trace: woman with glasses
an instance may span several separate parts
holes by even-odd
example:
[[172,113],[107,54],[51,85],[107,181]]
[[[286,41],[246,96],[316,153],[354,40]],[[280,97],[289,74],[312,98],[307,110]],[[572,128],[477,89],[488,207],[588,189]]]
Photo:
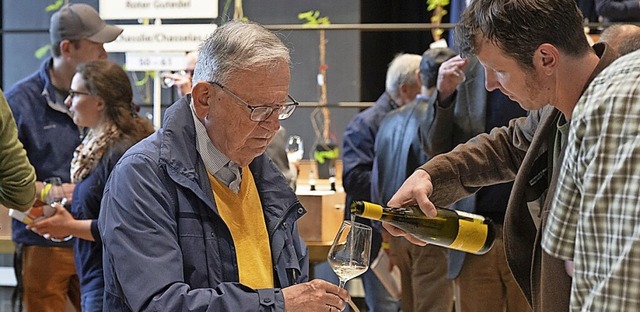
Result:
[[56,206],[56,213],[51,217],[30,225],[30,229],[45,237],[65,237],[72,235],[77,238],[75,242],[75,261],[81,288],[81,304],[83,312],[102,311],[104,284],[102,264],[102,243],[97,223],[104,187],[112,169],[127,149],[153,132],[153,127],[149,121],[138,116],[136,107],[132,104],[133,93],[128,77],[119,64],[104,60],[100,60],[79,65],[73,78],[65,104],[70,107],[75,125],[90,128],[89,132],[75,151],[71,166],[71,179],[76,185],[71,206],[71,213],[61,206]]

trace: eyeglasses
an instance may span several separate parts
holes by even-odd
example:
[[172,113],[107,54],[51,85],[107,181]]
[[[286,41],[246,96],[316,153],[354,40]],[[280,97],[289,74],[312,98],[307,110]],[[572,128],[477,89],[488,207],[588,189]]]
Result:
[[89,92],[77,91],[70,89],[69,91],[68,89],[68,94],[71,99],[72,99],[77,96],[82,95],[93,95]]
[[209,81],[208,83],[219,87],[226,93],[232,97],[240,104],[245,106],[251,110],[250,118],[252,121],[259,122],[267,120],[273,113],[275,111],[277,111],[279,120],[284,120],[291,116],[295,109],[299,104],[291,95],[288,95],[289,102],[274,106],[269,106],[265,105],[255,106],[250,105],[245,101],[241,98],[229,90],[220,83],[216,82]]

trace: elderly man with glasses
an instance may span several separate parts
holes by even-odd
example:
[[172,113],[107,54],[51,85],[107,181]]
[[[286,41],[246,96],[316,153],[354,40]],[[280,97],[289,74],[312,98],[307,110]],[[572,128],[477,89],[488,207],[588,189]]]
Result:
[[167,110],[162,129],[129,150],[115,167],[105,189],[99,221],[104,247],[105,311],[341,311],[350,297],[346,291],[322,280],[308,281],[308,256],[306,247],[299,236],[296,221],[305,211],[279,170],[263,152],[279,128],[279,120],[290,117],[298,103],[288,94],[290,77],[288,49],[273,33],[254,23],[230,22],[218,28],[201,46],[194,74],[191,96],[183,97]]

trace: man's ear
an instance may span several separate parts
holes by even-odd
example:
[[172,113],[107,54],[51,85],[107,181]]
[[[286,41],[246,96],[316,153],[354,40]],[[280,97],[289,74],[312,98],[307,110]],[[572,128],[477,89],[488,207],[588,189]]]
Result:
[[212,85],[204,81],[200,81],[195,84],[192,88],[192,96],[194,105],[194,109],[197,117],[202,121],[204,121],[204,119],[208,114],[210,107],[210,99],[216,95],[214,89]]
[[556,47],[548,43],[544,43],[539,46],[534,53],[533,62],[534,68],[538,67],[543,71],[545,75],[550,75],[555,72],[559,64],[559,59],[560,53]]
[[72,49],[75,48],[70,40],[64,39],[59,42],[59,46],[61,54],[61,56],[68,56],[71,52]]

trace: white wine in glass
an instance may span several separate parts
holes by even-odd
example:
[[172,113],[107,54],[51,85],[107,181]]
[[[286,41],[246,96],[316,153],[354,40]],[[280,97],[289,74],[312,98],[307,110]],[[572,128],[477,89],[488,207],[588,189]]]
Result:
[[[340,279],[339,287],[344,288],[347,281],[364,273],[369,268],[372,231],[371,227],[355,222],[344,220],[334,239],[327,258],[329,265]],[[359,311],[350,300],[349,303],[354,310]]]

